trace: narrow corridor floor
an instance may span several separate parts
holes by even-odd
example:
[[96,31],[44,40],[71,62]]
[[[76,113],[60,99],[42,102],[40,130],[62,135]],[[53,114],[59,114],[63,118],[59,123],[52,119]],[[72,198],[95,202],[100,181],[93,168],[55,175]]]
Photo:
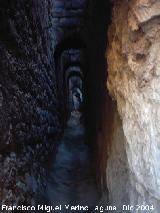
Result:
[[[97,204],[99,196],[97,189],[95,178],[92,171],[91,160],[88,147],[85,143],[85,130],[83,125],[80,121],[80,113],[72,112],[65,131],[58,148],[57,153],[52,166],[51,171],[48,176],[46,192],[45,193],[45,198],[49,205],[61,205],[59,204],[66,205],[78,205],[89,206],[89,209],[91,209]],[[62,213],[67,211],[63,210]]]

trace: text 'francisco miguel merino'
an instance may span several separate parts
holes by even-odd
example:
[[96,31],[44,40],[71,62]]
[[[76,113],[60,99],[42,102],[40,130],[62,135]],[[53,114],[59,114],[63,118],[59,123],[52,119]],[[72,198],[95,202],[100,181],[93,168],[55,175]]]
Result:
[[[37,205],[36,207],[34,206],[26,206],[24,205],[16,206],[2,205],[1,208],[2,211],[16,211],[14,210],[21,211],[44,211],[48,212],[57,211],[62,211],[62,205],[55,206],[41,205]],[[79,211],[88,211],[89,207],[87,206],[82,206],[78,205],[76,206],[64,205],[63,208],[69,210],[74,211],[78,210]]]

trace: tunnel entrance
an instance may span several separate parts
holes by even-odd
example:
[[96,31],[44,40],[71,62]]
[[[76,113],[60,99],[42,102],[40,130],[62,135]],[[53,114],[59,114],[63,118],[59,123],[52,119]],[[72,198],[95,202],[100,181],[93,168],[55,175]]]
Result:
[[[60,114],[61,114],[65,115],[62,117],[63,121],[64,121],[64,125],[70,115],[71,109],[73,106],[73,100],[72,94],[73,88],[79,88],[81,91],[81,97],[84,92],[83,86],[83,82],[82,78],[84,77],[85,73],[84,69],[85,65],[85,55],[84,57],[85,51],[85,45],[83,41],[77,33],[73,33],[62,40],[57,46],[55,50],[54,56],[55,60],[56,78],[57,78],[58,96],[60,100],[59,107],[62,110]],[[64,117],[67,119],[63,119]]]
[[[46,188],[43,193],[43,199],[51,205],[67,204],[88,206],[87,210],[92,209],[95,203],[97,203],[99,199],[99,194],[95,176],[93,170],[91,152],[88,144],[86,144],[87,137],[86,136],[85,107],[86,93],[85,88],[86,70],[86,45],[82,45],[79,39],[74,35],[62,41],[57,47],[55,52],[56,70],[56,76],[58,84],[59,99],[62,99],[61,108],[66,115],[66,119],[64,132],[57,146],[57,151],[51,162],[50,172],[46,178]],[[66,213],[66,210],[62,211]]]
[[[101,198],[102,191],[106,190],[106,174],[105,174],[107,159],[107,150],[106,142],[103,137],[99,141],[99,135],[103,135],[105,130],[103,129],[104,115],[107,110],[108,122],[108,134],[110,134],[111,127],[112,107],[112,102],[108,94],[106,86],[107,78],[107,65],[105,55],[107,44],[107,31],[110,19],[111,4],[104,0],[100,2],[90,0],[85,3],[84,12],[79,25],[65,27],[61,26],[64,31],[64,35],[60,37],[54,52],[55,68],[59,105],[59,110],[63,124],[64,131],[62,136],[58,143],[55,155],[52,160],[50,171],[46,179],[46,189],[42,193],[43,195],[41,200],[45,200],[48,204],[68,204],[90,206],[86,211],[93,210],[93,206],[99,202]],[[71,25],[71,16],[67,25]]]

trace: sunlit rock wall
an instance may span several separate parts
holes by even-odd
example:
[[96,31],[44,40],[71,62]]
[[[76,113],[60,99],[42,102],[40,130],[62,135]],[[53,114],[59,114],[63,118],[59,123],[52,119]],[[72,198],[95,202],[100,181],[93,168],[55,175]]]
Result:
[[[160,206],[160,166],[159,162],[160,158],[160,76],[160,2],[155,0],[141,0],[131,1],[121,0],[123,1],[113,0],[112,21],[108,34],[109,40],[109,47],[107,52],[108,70],[109,75],[107,84],[111,96],[116,100],[117,104],[118,112],[122,121],[122,127],[124,135],[124,150],[126,154],[126,159],[128,166],[128,176],[130,180],[130,184],[124,188],[124,193],[129,192],[129,204],[153,204],[155,209],[153,212],[159,212]],[[119,175],[113,179],[113,183],[108,182],[109,196],[113,198],[111,202],[117,202],[117,198],[113,196],[115,194],[113,185],[116,185],[119,181]],[[107,170],[107,179],[111,180],[112,171]],[[117,139],[117,145],[121,142]],[[108,160],[108,167],[110,167],[110,162]],[[111,153],[109,158],[112,158]]]

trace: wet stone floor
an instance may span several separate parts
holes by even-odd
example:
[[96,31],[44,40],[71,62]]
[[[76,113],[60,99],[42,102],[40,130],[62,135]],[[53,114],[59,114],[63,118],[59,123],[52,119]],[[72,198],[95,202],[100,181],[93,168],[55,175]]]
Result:
[[[72,112],[63,136],[58,146],[56,155],[53,159],[53,162],[48,172],[46,183],[46,189],[43,193],[43,197],[46,205],[54,206],[61,205],[62,208],[60,212],[64,213],[67,212],[92,212],[92,211],[98,202],[99,196],[96,183],[95,178],[93,174],[92,164],[88,146],[85,143],[85,132],[84,125],[80,121],[81,114],[77,112]],[[73,205],[75,206],[79,205],[82,206],[87,206],[86,211],[78,209],[77,211],[71,211],[70,207]]]

